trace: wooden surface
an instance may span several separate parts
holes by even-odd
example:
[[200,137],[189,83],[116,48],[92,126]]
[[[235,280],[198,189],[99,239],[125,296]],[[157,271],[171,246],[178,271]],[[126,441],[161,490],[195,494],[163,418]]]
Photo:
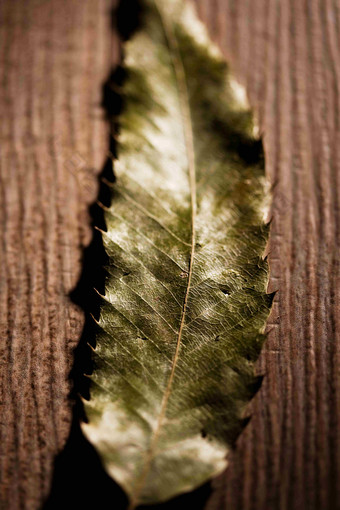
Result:
[[49,492],[55,454],[63,447],[69,432],[71,412],[68,394],[70,390],[69,373],[73,364],[73,350],[79,340],[83,324],[83,313],[67,296],[77,283],[80,274],[82,249],[89,242],[92,234],[87,206],[96,199],[98,185],[96,177],[104,159],[107,148],[107,130],[101,105],[101,87],[111,65],[110,1],[104,0],[49,0],[7,1],[0,0],[0,59],[1,78],[0,93],[1,197],[0,201],[2,241],[0,247],[1,273],[0,311],[1,315],[1,422],[0,443],[1,509],[36,509]]
[[[82,249],[92,238],[88,208],[98,195],[98,178],[108,150],[107,126],[101,102],[103,85],[117,56],[117,43],[110,27],[110,0],[0,0],[0,101],[1,277],[1,328],[0,509],[39,509],[53,485],[48,508],[92,508],[122,508],[118,490],[106,479],[93,452],[79,434],[75,423],[64,451],[58,456],[53,476],[54,458],[66,444],[71,422],[69,374],[74,361],[72,353],[82,334],[83,313],[68,296],[79,280],[82,264]],[[340,268],[339,264],[340,66],[340,4],[332,0],[197,0],[200,14],[225,53],[238,77],[247,85],[250,100],[258,114],[264,137],[267,171],[273,185],[273,220],[270,246],[271,290],[279,289],[272,314],[272,329],[258,366],[266,375],[262,388],[251,406],[252,420],[238,442],[227,472],[214,482],[206,504],[206,510],[340,510],[340,341],[339,334]],[[199,508],[200,491],[187,507]],[[75,494],[68,499],[65,494],[66,488]]]

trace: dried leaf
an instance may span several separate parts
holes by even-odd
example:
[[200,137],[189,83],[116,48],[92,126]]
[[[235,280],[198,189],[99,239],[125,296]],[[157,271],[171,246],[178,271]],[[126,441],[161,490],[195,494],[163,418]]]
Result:
[[247,421],[244,416],[245,406],[259,387],[260,379],[254,375],[254,365],[265,337],[263,332],[273,297],[266,294],[268,267],[262,256],[266,245],[269,227],[265,222],[268,201],[261,143],[242,88],[234,79],[216,48],[209,40],[191,5],[180,0],[145,0],[140,29],[126,45],[125,65],[127,76],[123,89],[124,110],[121,116],[118,146],[118,160],[115,164],[116,183],[112,185],[112,205],[106,212],[107,232],[102,236],[109,259],[108,275],[99,322],[90,402],[84,403],[89,422],[83,425],[83,431],[99,452],[106,470],[125,490],[131,500],[130,509],[142,504],[157,503],[196,487],[225,469],[227,453]]

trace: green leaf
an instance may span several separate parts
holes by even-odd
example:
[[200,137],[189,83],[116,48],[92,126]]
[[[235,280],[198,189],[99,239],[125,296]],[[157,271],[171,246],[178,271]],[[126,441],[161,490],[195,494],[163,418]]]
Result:
[[244,415],[246,405],[260,385],[260,378],[254,375],[254,365],[265,338],[264,329],[273,297],[266,294],[269,267],[263,257],[269,228],[265,221],[268,202],[262,147],[243,89],[233,78],[218,51],[209,40],[191,5],[181,0],[144,0],[140,29],[125,46],[125,65],[127,77],[123,89],[124,110],[121,115],[118,145],[118,160],[115,164],[116,183],[112,185],[112,205],[105,213],[107,229],[102,238],[109,258],[108,274],[98,327],[90,401],[84,403],[89,423],[82,425],[85,434],[96,448],[108,473],[124,488],[130,499],[130,510],[141,504],[162,502],[180,493],[191,490],[224,470],[227,464],[226,456],[247,421]]

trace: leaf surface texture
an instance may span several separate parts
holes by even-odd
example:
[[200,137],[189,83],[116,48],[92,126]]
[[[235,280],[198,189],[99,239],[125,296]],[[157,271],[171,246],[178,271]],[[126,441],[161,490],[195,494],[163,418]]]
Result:
[[97,449],[108,472],[125,490],[133,508],[141,504],[157,503],[194,488],[225,469],[227,454],[245,424],[245,406],[259,387],[260,379],[254,375],[254,366],[265,337],[263,333],[273,297],[267,294],[268,268],[263,256],[269,228],[265,222],[268,200],[261,141],[257,137],[255,124],[245,98],[244,89],[235,81],[218,51],[208,38],[191,5],[179,0],[144,0],[140,28],[125,46],[126,77],[123,88],[124,108],[119,120],[118,159],[115,163],[116,182],[112,186],[112,204],[105,214],[107,226],[103,239],[109,262],[94,354],[95,369],[92,375],[91,400],[84,403],[89,422],[83,425],[84,433]]

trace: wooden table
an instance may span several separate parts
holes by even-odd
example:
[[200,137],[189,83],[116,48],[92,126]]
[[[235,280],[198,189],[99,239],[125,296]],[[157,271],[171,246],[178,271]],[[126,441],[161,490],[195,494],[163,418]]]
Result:
[[[77,381],[89,362],[85,345],[88,328],[82,336],[85,309],[95,302],[89,288],[102,280],[102,273],[90,271],[102,255],[97,237],[83,255],[92,238],[91,219],[101,222],[98,211],[88,208],[98,197],[99,181],[109,147],[108,130],[102,99],[102,86],[119,56],[117,33],[111,27],[111,0],[0,0],[0,114],[0,189],[1,193],[0,296],[1,413],[0,418],[0,506],[2,510],[39,509],[53,488],[45,508],[122,508],[124,496],[104,473],[94,452],[81,436],[75,419],[72,426],[70,371],[74,363],[74,348],[77,362],[72,374]],[[238,442],[227,472],[213,483],[213,491],[207,486],[184,498],[188,507],[215,510],[317,510],[340,509],[340,330],[339,199],[340,133],[340,3],[335,0],[197,0],[200,14],[246,88],[264,134],[267,172],[273,186],[273,217],[270,246],[271,290],[278,289],[271,320],[272,328],[257,369],[266,375],[261,389],[251,406],[252,420]]]

